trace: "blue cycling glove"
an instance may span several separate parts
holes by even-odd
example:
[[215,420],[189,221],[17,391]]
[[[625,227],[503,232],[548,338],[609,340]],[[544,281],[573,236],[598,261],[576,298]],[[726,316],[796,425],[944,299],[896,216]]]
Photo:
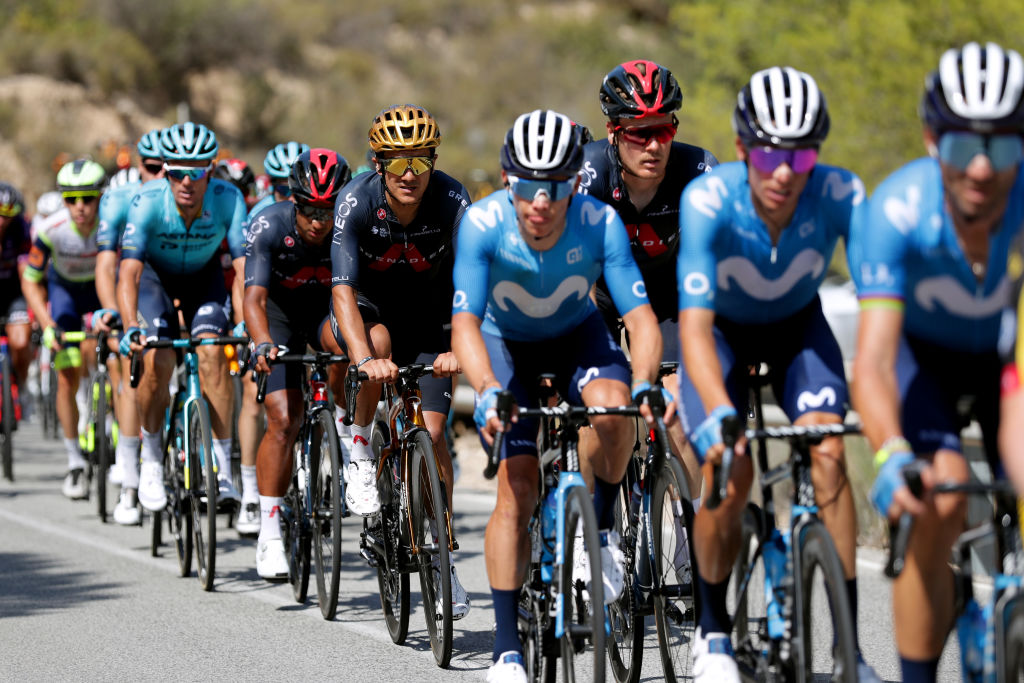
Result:
[[490,417],[496,416],[497,395],[501,392],[501,387],[493,386],[484,391],[478,398],[474,411],[474,420],[479,429],[484,429]]
[[129,357],[131,353],[131,344],[133,336],[137,334],[141,340],[142,334],[142,329],[136,326],[132,326],[125,330],[120,339],[119,344],[119,351],[122,356]]
[[93,312],[93,320],[102,321],[104,315],[110,314],[111,318],[108,324],[113,325],[117,324],[120,320],[120,316],[118,311],[114,309],[104,308],[100,308]]
[[243,337],[247,336],[247,328],[244,320],[240,322],[232,329],[231,336],[238,337]]
[[[652,390],[652,385],[648,382],[642,381],[633,385],[631,392],[632,400],[639,405],[644,401],[637,401],[647,392]],[[672,394],[663,386],[656,387],[659,388],[666,406],[675,400]]]
[[904,468],[915,460],[914,453],[903,451],[891,453],[879,469],[876,478],[870,492],[870,499],[876,508],[883,517],[888,517],[888,512],[893,500],[894,493],[901,487],[906,485],[906,481],[903,475]]
[[720,405],[714,409],[696,429],[690,437],[702,465],[708,450],[714,446],[723,442],[722,435],[722,421],[725,417],[736,416],[737,412],[731,405]]

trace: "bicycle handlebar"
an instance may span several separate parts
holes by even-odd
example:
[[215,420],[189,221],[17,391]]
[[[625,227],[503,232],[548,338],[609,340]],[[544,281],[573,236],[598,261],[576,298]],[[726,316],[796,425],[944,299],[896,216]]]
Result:
[[[337,363],[349,363],[348,355],[331,353],[322,351],[311,354],[292,353],[279,355],[275,358],[265,357],[268,365],[287,364],[320,364],[327,365]],[[262,404],[265,400],[266,388],[270,373],[257,372],[257,393],[256,398],[257,402]]]
[[[362,382],[370,380],[366,372],[360,371],[354,364],[349,366],[345,382],[346,414],[342,421],[347,427],[353,423],[356,406],[356,399]],[[399,379],[414,379],[433,373],[433,365],[417,364],[412,364],[405,366],[399,367],[398,372]]]
[[[246,344],[249,337],[222,336],[204,338],[190,337],[179,339],[156,339],[146,340],[144,346],[148,349],[156,349],[167,348],[192,350],[200,346]],[[141,376],[141,367],[142,355],[134,350],[130,355],[130,381],[132,388],[137,387]],[[135,333],[132,341],[137,341],[139,333]]]
[[735,445],[741,435],[745,435],[742,429],[742,425],[737,416],[725,416],[722,420],[721,430],[724,449],[721,462],[714,470],[711,489],[704,504],[711,510],[716,509],[727,496],[727,487],[733,464]]

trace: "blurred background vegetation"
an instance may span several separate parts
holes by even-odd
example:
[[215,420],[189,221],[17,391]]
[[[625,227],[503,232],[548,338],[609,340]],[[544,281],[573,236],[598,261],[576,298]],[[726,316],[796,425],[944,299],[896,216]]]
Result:
[[922,153],[916,108],[925,74],[935,67],[943,50],[970,40],[993,40],[1019,50],[1024,49],[1024,4],[977,0],[689,0],[590,0],[586,1],[410,0],[305,0],[297,4],[265,0],[178,0],[164,4],[131,0],[0,0],[0,153],[0,177],[20,184],[30,199],[50,188],[58,155],[90,154],[112,167],[119,147],[133,144],[140,134],[186,116],[214,127],[225,148],[261,172],[264,153],[273,144],[292,139],[339,150],[355,167],[364,161],[366,129],[375,112],[392,103],[414,102],[430,109],[444,132],[440,167],[475,189],[495,179],[501,138],[517,114],[542,106],[561,110],[601,134],[604,126],[596,95],[604,73],[626,59],[649,58],[671,68],[685,92],[678,139],[707,147],[723,161],[735,158],[730,120],[736,94],[755,69],[786,63],[815,75],[827,98],[834,123],[822,160],[856,170],[871,189],[895,167]]

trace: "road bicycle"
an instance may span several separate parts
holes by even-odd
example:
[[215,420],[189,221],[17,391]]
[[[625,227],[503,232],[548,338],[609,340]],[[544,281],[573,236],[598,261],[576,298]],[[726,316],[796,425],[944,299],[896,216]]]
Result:
[[[396,644],[404,643],[407,635],[410,607],[409,574],[416,571],[419,575],[424,614],[432,652],[438,667],[446,668],[451,660],[453,633],[450,553],[459,548],[454,536],[446,485],[422,414],[419,378],[433,372],[432,365],[415,364],[399,368],[399,376],[395,383],[384,385],[381,399],[383,407],[375,419],[370,444],[377,462],[377,484],[381,502],[380,514],[365,518],[359,549],[369,564],[377,569],[380,598],[389,634]],[[347,413],[344,424],[350,424],[356,411],[356,397],[362,382],[369,378],[354,366],[350,366],[346,382]]]
[[[992,515],[982,523],[961,533],[954,545],[950,565],[953,571],[956,626],[960,648],[962,677],[970,683],[1006,683],[1024,680],[1024,593],[1021,588],[1024,577],[1024,552],[1019,521],[1019,502],[1010,481],[997,480],[990,483],[971,481],[963,483],[941,482],[932,487],[931,493],[936,495],[953,494],[989,498]],[[995,562],[989,574],[993,590],[987,600],[979,601],[973,592],[971,549],[994,540]],[[913,525],[913,518],[905,513],[891,531],[890,556],[884,573],[891,578],[896,578],[904,568],[906,550]],[[920,476],[922,461],[914,461],[903,473],[909,488],[919,498],[924,488]]]
[[[146,341],[146,349],[170,348],[182,351],[184,355],[184,372],[178,372],[178,390],[174,393],[168,413],[169,423],[165,450],[164,475],[168,502],[162,514],[154,514],[154,527],[162,524],[162,516],[166,515],[178,557],[181,577],[191,573],[192,552],[196,557],[197,573],[202,589],[209,591],[213,589],[216,561],[216,516],[218,512],[234,513],[235,506],[218,501],[217,460],[213,453],[209,409],[200,387],[198,347],[202,346],[246,343],[247,338],[233,337],[188,337],[174,340],[152,339]],[[141,373],[142,354],[133,352],[131,356],[130,380],[133,387],[137,386]],[[155,529],[153,541],[160,537]]]
[[[342,553],[342,518],[349,515],[344,503],[345,497],[340,444],[333,416],[333,405],[328,396],[327,366],[336,363],[348,363],[348,357],[321,351],[309,354],[281,354],[275,359],[267,359],[270,364],[301,364],[308,367],[308,378],[302,383],[304,415],[294,446],[292,482],[286,494],[282,514],[284,540],[289,556],[289,577],[296,601],[304,602],[307,595],[310,571],[310,545],[314,550],[318,596],[322,617],[327,620],[333,619],[337,609]],[[257,384],[257,402],[264,403],[268,374],[259,373]]]
[[[746,429],[737,417],[724,418],[722,430],[725,452],[705,502],[712,510],[724,499],[736,442],[743,434],[760,473],[761,506],[750,501],[743,514],[740,550],[730,579],[729,600],[734,610],[733,643],[737,664],[745,680],[809,682],[823,676],[835,681],[857,682],[856,636],[842,565],[830,535],[820,518],[811,477],[811,447],[829,437],[860,433],[857,426],[841,424],[765,427],[760,392],[763,375],[752,375],[751,410],[756,428]],[[773,485],[791,481],[789,520],[785,528],[779,529]],[[768,462],[767,439],[786,441],[791,449],[788,459],[772,468]]]
[[21,416],[18,393],[18,388],[14,379],[12,360],[9,353],[8,340],[5,332],[8,319],[4,316],[0,316],[0,383],[0,430],[0,461],[2,465],[3,477],[9,481],[13,481],[13,446],[14,434]]
[[[623,594],[608,608],[611,627],[607,645],[612,674],[619,683],[637,683],[641,676],[646,617],[653,615],[664,674],[668,682],[692,678],[692,647],[694,636],[696,608],[694,585],[696,570],[692,545],[694,512],[691,492],[680,462],[672,453],[662,424],[647,429],[643,444],[638,443],[621,485],[615,528],[620,534],[625,562]],[[676,372],[679,363],[662,363],[658,377]],[[665,409],[661,403],[651,407],[659,419]]]

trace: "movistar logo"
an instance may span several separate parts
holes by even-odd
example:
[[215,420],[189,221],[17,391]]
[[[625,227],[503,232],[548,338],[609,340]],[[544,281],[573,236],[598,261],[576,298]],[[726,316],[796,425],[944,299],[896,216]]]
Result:
[[961,283],[951,276],[944,275],[936,277],[923,279],[914,289],[914,299],[926,312],[934,312],[937,306],[941,306],[947,312],[958,317],[977,320],[993,316],[1001,311],[1007,300],[1010,286],[1008,280],[1004,277],[992,293],[987,296],[977,296],[968,291]]
[[466,215],[479,230],[485,231],[489,228],[494,228],[502,220],[503,216],[502,208],[499,202],[491,201],[486,204],[486,209],[474,204],[467,210]]
[[887,220],[903,235],[907,235],[919,223],[920,215],[921,189],[916,185],[911,185],[907,187],[905,199],[894,197],[886,198],[883,204],[883,211]]
[[583,300],[588,294],[589,289],[587,281],[583,276],[574,275],[561,282],[557,289],[547,297],[536,297],[529,292],[519,284],[508,280],[504,280],[496,284],[492,291],[493,297],[498,307],[503,311],[511,310],[510,304],[514,304],[521,313],[529,317],[538,319],[549,317],[556,313],[565,301],[574,298],[579,301]]
[[826,264],[822,255],[814,249],[804,249],[789,264],[784,273],[777,279],[767,279],[749,259],[739,256],[728,257],[719,263],[717,271],[718,286],[723,290],[730,290],[730,280],[734,281],[747,295],[754,299],[765,301],[778,299],[793,289],[800,280],[809,275],[813,278],[819,277],[823,272]]
[[820,408],[824,406],[833,406],[837,404],[837,397],[834,387],[823,387],[820,391],[816,392],[804,391],[799,394],[797,400],[797,408],[801,413]]
[[707,190],[696,187],[689,192],[689,200],[694,209],[710,218],[715,218],[723,205],[723,198],[729,195],[727,188],[722,178],[710,175],[705,184]]

